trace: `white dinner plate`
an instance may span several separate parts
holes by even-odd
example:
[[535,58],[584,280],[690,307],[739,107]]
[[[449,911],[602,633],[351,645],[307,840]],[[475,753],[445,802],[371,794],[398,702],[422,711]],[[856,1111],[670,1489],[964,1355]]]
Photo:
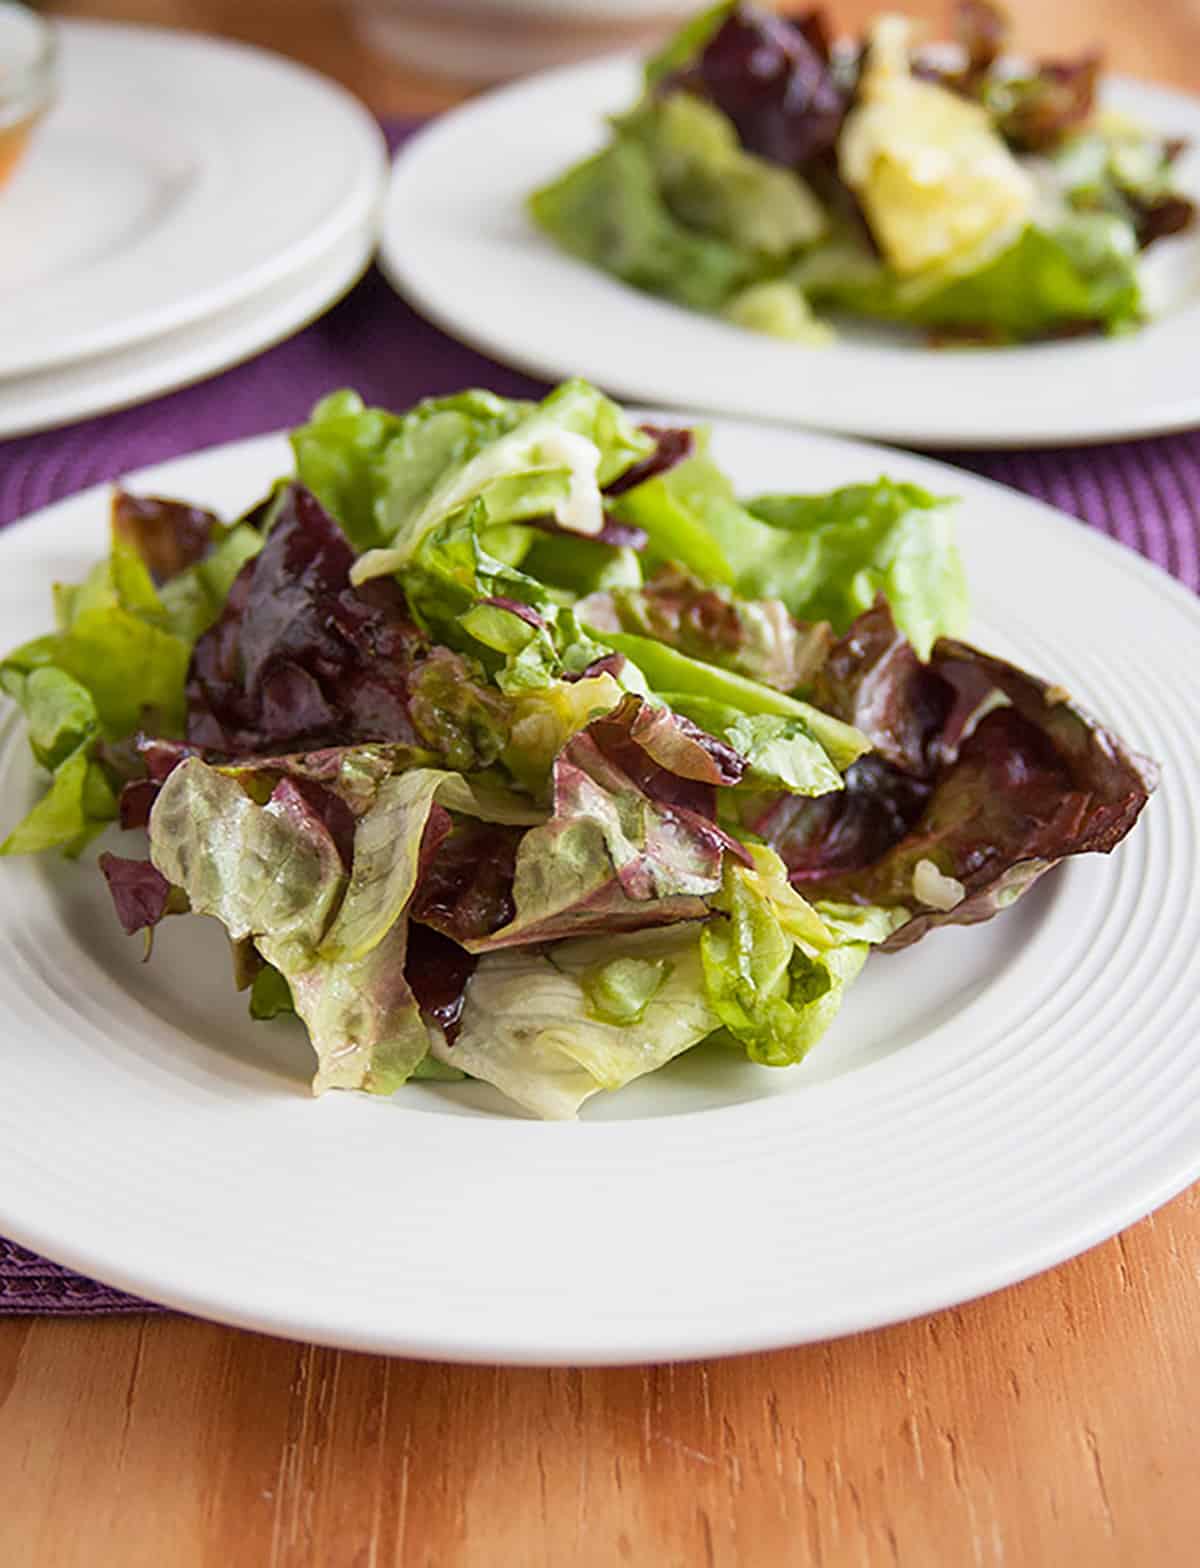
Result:
[[376,225],[370,218],[299,272],[234,306],[191,325],[108,354],[71,363],[38,374],[0,380],[0,439],[40,431],[123,408],[193,383],[251,357],[300,330],[341,298],[366,271],[376,247]]
[[186,33],[101,23],[59,23],[61,55],[59,101],[32,138],[29,153],[0,197],[0,378],[36,372],[173,331],[233,306],[300,272],[361,226],[378,201],[385,148],[376,121],[348,92],[303,67],[252,47]]
[[[107,1282],[225,1322],[321,1342],[431,1358],[536,1363],[626,1363],[763,1349],[848,1333],[955,1303],[1028,1276],[1105,1238],[1164,1201],[1200,1174],[1200,991],[1197,987],[1200,699],[1188,674],[1200,664],[1200,603],[1160,571],[1106,539],[1004,488],[921,459],[822,437],[718,422],[714,450],[744,490],[823,487],[888,472],[963,497],[961,537],[975,596],[974,639],[1057,679],[1164,766],[1163,785],[1118,851],[1058,867],[1012,910],[984,927],[939,931],[907,952],[872,957],[833,1029],[802,1067],[779,1071],[700,1051],[587,1108],[578,1124],[523,1120],[484,1084],[412,1084],[388,1100],[347,1093],[308,1097],[309,1047],[294,1019],[253,1025],[232,989],[224,934],[211,920],[166,921],[149,964],[118,928],[95,867],[51,858],[0,864],[5,1091],[0,1096],[0,1233]],[[51,582],[77,578],[105,546],[106,495],[94,489],[0,536],[0,618],[14,643],[49,625]],[[289,463],[285,441],[272,436],[199,454],[134,476],[132,484],[234,510],[250,504]],[[20,725],[10,719],[0,749],[0,787],[8,821],[33,797],[32,769]]]
[[[862,323],[849,324],[831,347],[815,348],[774,340],[639,292],[557,249],[524,215],[527,194],[599,147],[607,135],[604,117],[631,104],[638,89],[635,63],[613,58],[545,73],[476,100],[440,118],[403,148],[395,164],[385,216],[381,261],[393,282],[425,315],[462,340],[514,366],[554,380],[575,373],[628,397],[929,446],[1043,445],[1158,432],[1200,422],[1200,237],[1161,242],[1148,253],[1149,292],[1170,302],[1165,315],[1135,335],[1118,339],[1084,339],[997,349],[934,350],[901,330]],[[1200,142],[1200,99],[1118,78],[1106,83],[1105,100],[1169,134]],[[1200,157],[1181,165],[1181,183],[1200,196]]]

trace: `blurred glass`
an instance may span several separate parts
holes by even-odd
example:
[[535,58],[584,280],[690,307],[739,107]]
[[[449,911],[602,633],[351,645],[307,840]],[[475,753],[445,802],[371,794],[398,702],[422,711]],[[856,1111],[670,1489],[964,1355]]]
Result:
[[52,27],[28,7],[13,0],[0,0],[0,186],[6,181],[22,155],[33,127],[53,98],[55,82],[56,50]]
[[360,29],[371,45],[416,70],[478,83],[498,81],[612,50],[650,47],[697,9],[697,0],[350,0]]

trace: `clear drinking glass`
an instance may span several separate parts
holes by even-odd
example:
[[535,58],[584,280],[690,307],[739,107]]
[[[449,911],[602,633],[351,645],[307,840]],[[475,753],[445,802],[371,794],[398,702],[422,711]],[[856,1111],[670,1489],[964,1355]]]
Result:
[[26,6],[11,0],[0,0],[0,186],[6,181],[24,152],[30,134],[37,121],[54,98],[57,52],[54,32],[50,24]]

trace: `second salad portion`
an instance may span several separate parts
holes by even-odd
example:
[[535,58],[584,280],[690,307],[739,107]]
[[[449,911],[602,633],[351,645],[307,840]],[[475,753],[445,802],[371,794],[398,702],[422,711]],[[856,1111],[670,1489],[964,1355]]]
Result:
[[235,522],[177,500],[116,494],[110,553],[81,584],[55,588],[55,627],[0,663],[0,682],[22,709],[47,791],[3,845],[4,854],[80,849],[116,819],[132,836],[127,852],[99,857],[122,924],[132,934],[191,911],[223,922],[254,1017],[298,1013],[316,1051],[315,1087],[391,1092],[415,1075],[482,1078],[537,1115],[569,1118],[589,1096],[645,1075],[707,1038],[771,1068],[798,1062],[827,1029],[871,948],[900,949],[937,927],[989,919],[1063,856],[1113,848],[1133,825],[1154,786],[1154,768],[1073,704],[1067,692],[961,642],[967,600],[950,502],[884,477],[821,494],[764,494],[742,501],[696,431],[637,424],[595,388],[576,380],[534,405],[472,390],[392,414],[337,392],[292,437],[296,471]]
[[956,48],[930,49],[904,16],[882,15],[862,41],[836,46],[822,10],[791,20],[743,3],[723,3],[699,14],[645,67],[644,92],[632,109],[614,119],[608,146],[529,198],[532,218],[563,248],[643,290],[776,336],[807,342],[828,341],[827,312],[908,324],[942,340],[992,345],[1068,334],[1128,332],[1147,316],[1137,261],[1145,246],[1193,225],[1194,207],[1172,179],[1181,144],[1097,106],[1101,57],[1093,52],[1073,61],[1018,64],[1008,56],[1008,18],[992,0],[960,0],[955,11]]

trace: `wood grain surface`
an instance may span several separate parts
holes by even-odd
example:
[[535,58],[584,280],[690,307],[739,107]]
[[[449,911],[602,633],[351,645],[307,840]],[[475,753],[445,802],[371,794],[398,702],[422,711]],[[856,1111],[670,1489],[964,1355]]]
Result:
[[[0,1565],[4,1568],[381,1568],[669,1568],[800,1565],[822,1568],[1193,1568],[1200,1560],[1200,1191],[1194,1189],[1122,1236],[1052,1273],[980,1302],[879,1333],[773,1355],[674,1367],[542,1372],[422,1365],[303,1347],[180,1318],[0,1321]],[[381,112],[424,112],[459,97],[463,87],[425,81],[368,55],[334,6],[306,0],[65,0],[52,11],[190,26],[270,44],[339,76]],[[1100,38],[1120,70],[1200,88],[1200,7],[1195,0],[1060,0],[1014,6],[1035,49],[1065,53]],[[874,8],[853,0],[837,10],[851,24]]]

